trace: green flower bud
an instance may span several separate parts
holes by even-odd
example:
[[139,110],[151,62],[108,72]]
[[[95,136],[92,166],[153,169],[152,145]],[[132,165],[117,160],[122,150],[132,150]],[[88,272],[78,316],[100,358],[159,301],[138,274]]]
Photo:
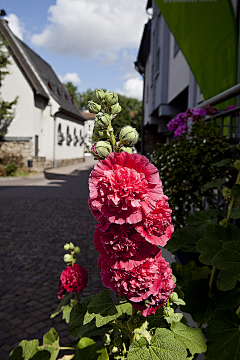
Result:
[[220,221],[219,224],[220,225],[226,228],[228,225],[228,220],[226,219],[224,219]]
[[170,296],[170,302],[176,302],[174,301],[178,300],[178,294],[175,292],[173,292]]
[[69,244],[69,249],[72,250],[74,249],[74,245],[71,241]]
[[64,262],[68,263],[72,262],[73,258],[71,254],[65,254],[64,257]]
[[98,104],[91,100],[92,101],[88,101],[88,110],[92,113],[97,113],[101,111],[101,105]]
[[115,105],[118,101],[118,95],[116,93],[112,92],[113,93],[109,93],[105,95],[105,98],[107,105],[112,106],[110,105]]
[[240,170],[240,160],[236,160],[234,163],[234,167],[238,170]]
[[144,330],[147,328],[141,329],[142,325],[145,324],[146,320],[146,318],[142,315],[132,315],[127,322],[127,326],[130,332],[132,332],[136,329],[140,329],[140,327],[142,332]]
[[104,336],[103,340],[105,345],[105,346],[109,346],[111,342],[111,339],[110,334],[106,333]]
[[100,112],[101,113],[98,113],[95,117],[95,127],[99,129],[107,129],[111,121],[111,119],[110,115]]
[[105,93],[102,89],[96,89],[96,96],[99,101],[102,101],[105,97],[106,94]]
[[92,138],[92,142],[95,143],[99,140],[93,133]]
[[116,103],[116,104],[111,106],[110,109],[110,114],[112,115],[116,115],[121,112],[122,108],[119,104],[120,103]]
[[105,158],[112,152],[112,148],[109,142],[105,141],[99,141],[98,143],[97,141],[96,148],[97,154],[101,157]]
[[132,148],[128,147],[124,147],[124,146],[120,148],[119,152],[120,152],[124,151],[130,153],[128,154],[132,154]]
[[110,349],[112,353],[117,353],[118,352],[118,348],[115,346],[111,346]]
[[231,194],[231,189],[230,189],[227,187],[225,187],[222,192],[224,198],[225,197],[229,197]]
[[164,310],[164,316],[169,317],[173,317],[174,313],[174,309],[173,309],[170,307],[165,307]]
[[64,250],[68,251],[70,248],[68,243],[67,242],[64,246]]
[[110,135],[108,131],[106,130],[101,130],[95,127],[94,126],[93,135],[93,136],[97,138],[96,142],[97,141],[100,139],[102,139],[110,137]]
[[135,128],[134,128],[129,125],[125,125],[121,130],[119,136],[121,143],[125,145],[131,146],[137,143],[139,136],[139,135]]
[[77,254],[81,253],[80,252],[80,248],[77,246],[75,247],[74,248],[74,252]]

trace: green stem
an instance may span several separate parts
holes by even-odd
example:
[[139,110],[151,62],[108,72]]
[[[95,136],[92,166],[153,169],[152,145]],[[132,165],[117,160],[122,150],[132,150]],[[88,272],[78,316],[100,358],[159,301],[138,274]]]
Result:
[[135,309],[132,305],[132,315],[136,315],[137,313],[137,309]]
[[75,290],[75,297],[78,302],[79,300],[79,292],[78,294]]
[[231,211],[235,201],[234,197],[232,197],[229,207],[227,217],[227,221],[229,221]]
[[59,347],[60,350],[75,350],[76,352],[76,348],[70,347]]
[[237,316],[238,315],[239,318],[240,316],[240,305],[236,311]]
[[216,272],[216,267],[213,266],[210,279],[209,286],[210,294],[212,289],[212,288],[214,280],[214,279]]

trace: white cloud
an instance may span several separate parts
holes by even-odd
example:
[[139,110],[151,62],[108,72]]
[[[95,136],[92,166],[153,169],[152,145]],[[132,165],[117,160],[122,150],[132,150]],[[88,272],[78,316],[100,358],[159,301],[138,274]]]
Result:
[[31,40],[34,45],[47,47],[53,52],[60,54],[76,54],[83,58],[92,58],[102,56],[106,62],[110,60],[114,61],[117,52],[124,48],[138,48],[143,30],[143,26],[147,19],[147,15],[145,11],[146,0],[136,0],[132,1],[126,0],[111,1],[107,0],[57,0],[55,5],[50,6],[48,11],[49,15],[48,19],[49,23],[42,33],[32,35]]
[[25,32],[24,25],[15,14],[12,13],[5,17],[5,18],[9,23],[9,27],[14,34],[15,35],[21,40],[23,40],[23,35]]
[[79,85],[81,83],[81,79],[80,79],[78,74],[75,72],[69,73],[69,72],[67,73],[63,76],[59,75],[60,80],[64,83],[71,82],[75,85]]
[[123,84],[123,89],[117,89],[116,92],[120,94],[124,95],[128,97],[135,98],[139,100],[142,100],[143,90],[143,81],[141,78],[137,77],[132,77],[134,78],[130,78],[125,82]]

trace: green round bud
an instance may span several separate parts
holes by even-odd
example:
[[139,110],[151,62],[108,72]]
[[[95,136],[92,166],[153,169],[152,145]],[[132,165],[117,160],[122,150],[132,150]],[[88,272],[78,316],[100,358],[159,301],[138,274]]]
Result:
[[111,349],[112,354],[113,353],[117,353],[118,352],[118,348],[115,346],[114,345]]
[[124,151],[130,153],[128,154],[132,154],[132,148],[130,147],[126,147],[124,146],[120,148],[119,152],[123,152]]
[[230,189],[227,187],[225,187],[222,192],[224,198],[225,197],[229,197],[231,194],[231,189]]
[[74,252],[77,254],[81,253],[80,252],[80,248],[77,246],[74,247]]
[[102,101],[105,97],[106,94],[105,93],[102,89],[96,89],[96,96],[98,100]]
[[92,113],[97,113],[101,111],[101,105],[98,104],[91,100],[89,101],[88,102],[88,110]]
[[170,301],[172,302],[176,302],[174,301],[178,300],[178,294],[175,292],[173,292],[170,296]]
[[92,138],[92,142],[95,143],[99,140],[93,133]]
[[120,141],[122,144],[126,145],[131,146],[137,143],[139,136],[139,135],[135,128],[134,128],[129,125],[125,125],[121,130],[119,135]]
[[115,115],[115,116],[119,113],[121,112],[122,108],[119,104],[120,103],[116,103],[116,104],[111,106],[110,109],[110,113],[111,115]]
[[106,333],[104,336],[103,340],[105,345],[108,346],[110,345],[111,341],[111,339],[110,334]]
[[110,135],[108,131],[106,130],[102,130],[95,127],[94,126],[93,135],[96,139],[97,138],[96,142],[97,141],[100,139],[108,138]]
[[69,244],[69,249],[72,250],[74,249],[74,245],[71,241]]
[[118,101],[118,95],[116,93],[112,92],[107,94],[106,93],[105,98],[107,105],[112,106],[110,105],[115,105]]
[[68,251],[70,248],[69,249],[69,244],[67,242],[64,246],[64,250]]
[[111,119],[110,115],[100,112],[101,113],[98,113],[95,117],[95,127],[99,129],[107,129],[111,121]]
[[65,254],[64,257],[64,262],[68,263],[72,262],[73,258],[71,254]]
[[112,152],[112,148],[109,142],[105,141],[99,141],[98,143],[97,141],[96,148],[97,154],[101,157],[105,158]]
[[224,219],[220,221],[219,224],[220,225],[226,228],[228,225],[228,220],[226,219]]
[[164,310],[164,315],[168,317],[172,317],[174,314],[174,309],[173,309],[170,307],[165,307]]

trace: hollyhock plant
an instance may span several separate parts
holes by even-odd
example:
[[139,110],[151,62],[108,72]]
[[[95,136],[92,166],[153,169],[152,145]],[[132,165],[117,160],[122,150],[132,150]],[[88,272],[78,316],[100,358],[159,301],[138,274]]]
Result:
[[136,154],[130,154],[124,151],[120,153],[111,153],[106,159],[99,162],[94,168],[89,177],[89,187],[90,191],[89,200],[89,206],[94,216],[98,219],[103,216],[111,223],[123,224],[125,223],[134,224],[140,221],[157,206],[156,204],[162,194],[162,186],[157,168],[150,164],[146,157]]
[[66,291],[70,292],[77,291],[75,292],[80,292],[86,287],[88,280],[88,274],[86,269],[81,266],[77,264],[72,265],[74,266],[69,265],[62,273],[60,277],[61,284],[60,285],[59,289],[59,293],[61,293],[63,287]]

